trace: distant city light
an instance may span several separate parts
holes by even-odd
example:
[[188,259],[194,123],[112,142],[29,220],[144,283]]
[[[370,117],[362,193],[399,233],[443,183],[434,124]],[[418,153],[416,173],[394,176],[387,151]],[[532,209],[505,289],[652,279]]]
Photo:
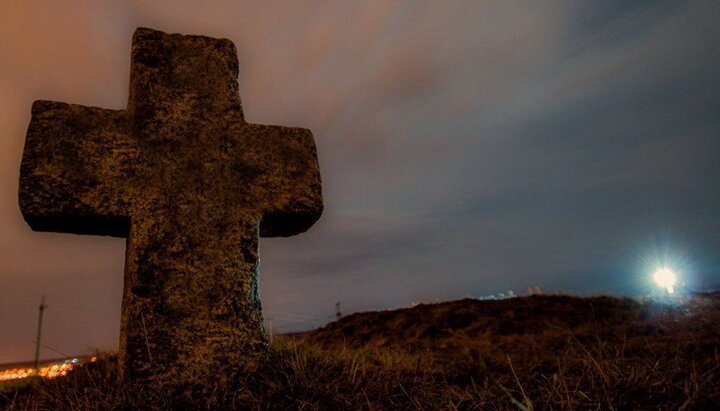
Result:
[[93,357],[70,358],[65,360],[60,360],[35,369],[31,367],[25,368],[0,369],[0,382],[10,380],[21,379],[36,376],[48,379],[65,376],[71,371],[79,367],[88,362],[95,362],[99,359],[94,355]]
[[674,294],[674,286],[677,280],[676,274],[671,270],[665,267],[658,269],[653,273],[653,278],[657,285],[667,290],[669,294]]
[[0,381],[8,380],[21,379],[36,375],[40,377],[50,379],[67,375],[67,372],[73,369],[77,363],[63,362],[50,365],[37,369],[31,368],[9,369],[0,371]]

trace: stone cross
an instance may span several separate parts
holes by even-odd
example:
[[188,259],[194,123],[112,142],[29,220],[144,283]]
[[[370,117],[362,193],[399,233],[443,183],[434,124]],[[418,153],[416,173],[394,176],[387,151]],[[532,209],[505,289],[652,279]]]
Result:
[[322,214],[321,184],[313,136],[307,129],[246,123],[237,89],[238,63],[234,44],[226,39],[170,34],[139,27],[133,35],[129,101],[124,111],[46,101],[34,102],[21,167],[19,196],[21,212],[32,230],[127,237],[120,345],[120,372],[132,381],[193,385],[209,381],[223,382],[255,370],[262,362],[267,346],[258,294],[258,236],[291,236],[307,230]]

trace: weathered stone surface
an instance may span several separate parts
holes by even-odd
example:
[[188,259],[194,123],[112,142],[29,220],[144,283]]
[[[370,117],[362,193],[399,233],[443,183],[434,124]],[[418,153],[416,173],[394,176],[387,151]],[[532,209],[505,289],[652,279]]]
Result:
[[234,45],[230,40],[170,34],[139,27],[133,37],[130,96],[127,109],[118,111],[47,101],[34,102],[20,175],[20,208],[32,230],[127,237],[127,246],[120,346],[121,367],[125,376],[137,381],[179,384],[203,383],[207,378],[222,381],[257,368],[267,348],[257,288],[258,236],[290,236],[307,230],[322,213],[321,184],[313,137],[308,129],[250,124],[244,120],[237,84],[238,66]]

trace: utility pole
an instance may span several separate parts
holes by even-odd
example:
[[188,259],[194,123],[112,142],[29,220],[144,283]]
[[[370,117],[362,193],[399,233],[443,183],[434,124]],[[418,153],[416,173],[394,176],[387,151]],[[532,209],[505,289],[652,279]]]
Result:
[[341,313],[340,306],[341,303],[340,302],[336,302],[335,304],[336,312],[336,320],[340,319],[342,315]]
[[39,357],[39,352],[41,344],[41,331],[42,327],[43,311],[48,307],[44,304],[45,296],[42,296],[41,303],[39,307],[39,315],[37,332],[36,341],[36,347],[35,352],[34,367],[35,373],[38,373]]

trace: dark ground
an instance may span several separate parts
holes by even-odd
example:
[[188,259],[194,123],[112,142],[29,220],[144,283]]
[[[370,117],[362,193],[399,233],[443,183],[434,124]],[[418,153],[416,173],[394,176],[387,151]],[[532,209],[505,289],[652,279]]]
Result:
[[246,383],[247,389],[209,392],[210,401],[191,394],[184,398],[153,389],[119,385],[114,357],[111,353],[61,379],[28,382],[0,390],[0,409],[165,409],[169,408],[256,409],[696,409],[715,409],[720,399],[720,293],[696,295],[677,304],[606,297],[533,296],[493,301],[461,300],[396,310],[353,314],[308,334],[275,337],[267,368]]

